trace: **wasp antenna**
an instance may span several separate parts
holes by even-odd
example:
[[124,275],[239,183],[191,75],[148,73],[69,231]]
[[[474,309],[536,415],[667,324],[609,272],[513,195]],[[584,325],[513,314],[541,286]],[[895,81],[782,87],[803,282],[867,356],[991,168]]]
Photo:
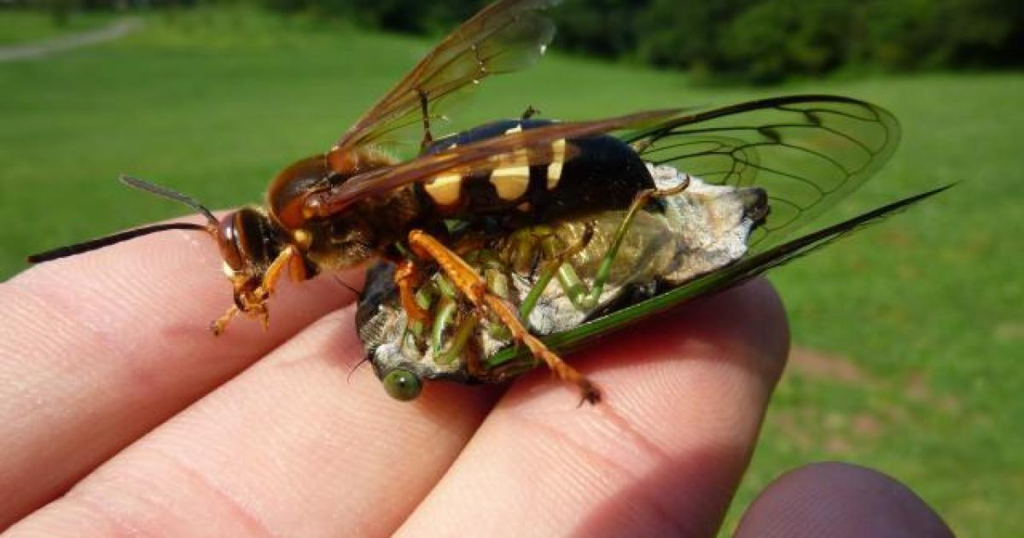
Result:
[[33,264],[50,261],[83,253],[153,233],[171,230],[196,230],[205,232],[209,230],[204,226],[190,223],[166,223],[138,228],[71,245],[61,247],[26,257],[27,261]]
[[124,185],[184,204],[201,213],[208,221],[211,226],[215,228],[218,226],[219,222],[209,209],[193,198],[168,188],[147,181],[122,174],[118,179]]

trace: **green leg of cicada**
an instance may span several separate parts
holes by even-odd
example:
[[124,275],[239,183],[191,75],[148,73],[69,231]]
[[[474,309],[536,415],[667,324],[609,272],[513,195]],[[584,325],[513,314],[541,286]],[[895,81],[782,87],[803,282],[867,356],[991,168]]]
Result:
[[441,353],[444,346],[444,336],[447,329],[457,312],[458,308],[457,302],[449,297],[443,296],[439,302],[437,309],[431,328],[431,346],[435,356]]
[[541,246],[545,253],[554,263],[545,267],[536,285],[531,290],[521,306],[520,313],[522,319],[527,319],[540,296],[552,278],[556,275],[563,290],[576,309],[583,311],[591,310],[595,307],[611,274],[612,265],[627,233],[636,216],[652,199],[678,194],[687,188],[691,179],[687,176],[684,181],[677,186],[664,190],[650,189],[639,192],[631,204],[622,222],[617,229],[608,252],[602,258],[592,285],[589,289],[569,263],[565,263],[566,259],[574,253],[552,255],[557,249],[557,239],[552,236],[542,241]]
[[[439,364],[449,364],[464,354],[467,345],[474,334],[479,323],[479,319],[474,313],[470,313],[457,327],[447,350],[437,352],[435,361]],[[475,374],[479,367],[474,367],[473,361],[467,361],[470,372]]]
[[[491,293],[506,300],[510,299],[510,278],[508,274],[508,268],[502,264],[497,254],[491,251],[486,251],[481,257],[480,261],[484,280],[488,289]],[[500,323],[493,323],[488,325],[488,331],[493,338],[500,340],[507,340],[511,338],[511,332],[508,327]]]
[[[445,334],[459,312],[457,296],[457,291],[452,283],[443,276],[434,279],[441,298],[437,307],[437,314],[434,319],[431,339],[436,361],[440,364],[449,364],[466,352],[466,347],[480,323],[478,314],[471,310],[457,326],[445,349]],[[481,267],[487,287],[492,293],[507,299],[509,294],[507,276],[500,269],[500,261],[494,253],[489,251],[475,251],[472,262]],[[511,339],[511,334],[503,324],[492,324],[488,330],[494,338],[501,340]],[[479,364],[467,359],[467,365],[473,375],[480,371]]]
[[519,312],[521,319],[526,320],[535,307],[541,295],[554,277],[558,275],[567,295],[585,293],[585,285],[576,278],[578,284],[570,289],[567,284],[568,280],[562,278],[563,268],[568,270],[574,278],[575,273],[566,261],[572,256],[585,248],[593,236],[593,228],[588,224],[585,232],[579,241],[567,248],[563,248],[560,240],[552,233],[543,236],[539,243],[544,255],[547,259],[539,274],[536,282],[521,304]]

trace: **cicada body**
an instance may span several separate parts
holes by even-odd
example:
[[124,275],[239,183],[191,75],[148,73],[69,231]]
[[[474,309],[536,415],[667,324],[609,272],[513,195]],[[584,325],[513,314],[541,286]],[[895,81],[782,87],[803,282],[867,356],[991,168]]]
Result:
[[[625,211],[606,211],[552,225],[526,227],[508,235],[491,235],[462,231],[455,240],[492,291],[516,307],[526,325],[552,349],[563,353],[587,346],[603,336],[700,296],[731,287],[820,247],[857,228],[905,208],[943,190],[930,191],[871,211],[846,221],[759,252],[752,252],[747,241],[764,223],[769,209],[765,191],[757,187],[714,186],[690,177],[687,189],[664,200],[664,207],[647,207],[632,217]],[[391,396],[405,401],[418,395],[426,379],[467,383],[503,383],[540,365],[535,357],[519,348],[501,321],[480,316],[457,293],[443,271],[434,271],[417,291],[417,298],[430,315],[426,323],[411,319],[401,304],[393,275],[394,265],[384,263],[371,268],[357,309],[357,327],[369,362]],[[686,178],[669,166],[650,167],[660,187]],[[608,262],[607,281],[599,282],[603,264]],[[620,244],[615,240],[626,224]],[[587,302],[587,291],[595,292]]]
[[[512,304],[532,334],[543,336],[571,330],[587,320],[731,264],[743,257],[750,232],[762,223],[767,211],[767,197],[761,188],[706,185],[667,166],[647,166],[658,187],[667,191],[682,185],[682,191],[631,213],[627,210],[600,211],[550,224],[527,226],[507,235],[470,228],[453,231],[453,248],[477,270],[491,292]],[[443,272],[433,272],[417,291],[417,297],[430,314],[427,324],[411,320],[403,308],[393,281],[393,266],[383,264],[371,270],[357,314],[360,335],[376,371],[385,379],[396,370],[406,370],[419,378],[485,382],[500,382],[536,363],[530,356],[495,369],[482,367],[487,358],[515,343],[500,321],[476,314],[458,294]]]

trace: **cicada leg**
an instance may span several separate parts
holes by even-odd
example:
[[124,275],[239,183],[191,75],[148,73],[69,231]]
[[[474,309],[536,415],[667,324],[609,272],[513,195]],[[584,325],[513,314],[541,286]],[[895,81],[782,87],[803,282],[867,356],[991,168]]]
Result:
[[259,286],[252,290],[241,289],[244,285],[243,281],[236,283],[235,302],[221,317],[211,323],[210,328],[214,335],[220,335],[226,330],[226,326],[240,313],[252,318],[259,319],[265,330],[269,328],[269,312],[266,304],[283,275],[288,272],[293,280],[300,281],[309,277],[305,264],[297,248],[293,246],[287,246],[275,259],[263,274]]
[[[523,319],[528,319],[530,313],[551,280],[557,275],[561,286],[574,307],[582,311],[591,310],[596,306],[610,277],[613,264],[624,239],[637,214],[653,199],[678,194],[688,187],[690,180],[689,175],[678,185],[665,190],[647,189],[637,194],[616,231],[609,250],[602,258],[592,284],[589,288],[578,275],[570,263],[566,263],[569,257],[585,247],[585,242],[581,241],[577,245],[558,251],[559,245],[558,239],[551,235],[540,242],[545,255],[550,261],[540,275],[535,286],[531,290],[521,305],[520,314]],[[589,230],[584,235],[584,240],[593,231]]]
[[567,262],[570,257],[586,248],[593,235],[593,227],[588,223],[582,236],[575,244],[562,248],[559,239],[552,234],[544,236],[540,242],[541,249],[548,260],[544,264],[533,286],[520,305],[520,318],[527,320],[535,307],[540,297],[554,277],[563,273],[575,279],[574,281],[564,277],[559,279],[566,294],[571,297],[585,293],[585,286]]
[[[455,286],[443,275],[438,275],[435,282],[441,294],[434,318],[431,336],[435,359],[439,364],[449,364],[460,357],[464,357],[467,371],[475,378],[501,378],[494,376],[483,367],[479,354],[471,347],[472,339],[482,321],[479,310],[462,311],[458,305]],[[510,298],[510,285],[506,267],[495,252],[484,249],[478,249],[467,252],[466,260],[481,272],[488,292],[505,299]],[[511,340],[511,331],[498,319],[498,323],[489,323],[486,329],[493,338],[504,341]],[[444,340],[452,323],[456,324],[449,340]],[[456,247],[456,252],[465,245],[461,244]],[[462,319],[457,318],[462,314]]]
[[[464,312],[461,320],[440,307],[431,337],[431,344],[434,350],[434,362],[443,365],[449,365],[461,357],[466,371],[472,379],[500,381],[505,378],[498,372],[492,371],[485,367],[481,358],[479,348],[474,345],[474,338],[481,324],[481,313],[475,309]],[[445,339],[449,326],[455,322],[455,327],[451,334],[450,338]],[[456,307],[453,312],[459,311]]]
[[503,299],[488,291],[485,282],[480,276],[468,263],[450,250],[435,238],[421,230],[412,230],[409,234],[409,245],[416,255],[426,259],[433,259],[456,287],[477,309],[491,312],[511,331],[513,339],[525,345],[536,358],[544,362],[561,380],[575,384],[581,391],[583,400],[596,404],[600,399],[600,393],[592,383],[545,346],[542,342],[527,331],[513,308]]
[[435,350],[435,361],[439,364],[449,364],[461,356],[465,355],[466,359],[465,365],[469,374],[475,378],[482,378],[485,373],[479,357],[474,353],[467,353],[467,348],[480,322],[479,314],[475,311],[470,311],[466,317],[458,323],[446,349],[444,349],[443,331],[452,318],[442,320],[438,319],[436,323],[439,329],[432,334],[432,344]]

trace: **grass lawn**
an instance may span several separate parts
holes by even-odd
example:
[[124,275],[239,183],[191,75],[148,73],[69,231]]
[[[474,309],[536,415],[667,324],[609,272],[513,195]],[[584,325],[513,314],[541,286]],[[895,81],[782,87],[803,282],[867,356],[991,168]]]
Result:
[[43,11],[13,10],[0,10],[0,47],[20,45],[49,39],[70,33],[91,30],[104,25],[113,19],[112,15],[104,13],[78,12],[70,13],[65,23],[58,26],[50,13]]
[[[1024,352],[1024,253],[1021,182],[1024,164],[1024,74],[939,74],[796,84],[771,90],[691,87],[685,76],[564,57],[555,53],[526,75],[487,82],[488,89],[457,113],[462,127],[481,120],[518,115],[529,103],[550,116],[584,118],[657,107],[726,103],[773,93],[834,92],[867,99],[890,108],[904,123],[904,142],[891,164],[832,215],[836,219],[933,186],[961,182],[952,192],[772,274],[792,315],[794,344],[809,350],[799,353],[775,396],[756,457],[730,516],[730,527],[756,492],[782,471],[813,460],[840,459],[878,468],[902,479],[938,509],[960,535],[1010,536],[1024,527]],[[254,13],[184,12],[173,19],[151,15],[145,29],[120,41],[38,60],[0,64],[0,277],[21,271],[25,254],[181,213],[179,206],[126,190],[113,179],[127,171],[169,185],[218,208],[258,201],[268,180],[283,164],[326,148],[431,45],[428,41],[366,33],[345,27],[326,28],[300,19],[279,21]]]

